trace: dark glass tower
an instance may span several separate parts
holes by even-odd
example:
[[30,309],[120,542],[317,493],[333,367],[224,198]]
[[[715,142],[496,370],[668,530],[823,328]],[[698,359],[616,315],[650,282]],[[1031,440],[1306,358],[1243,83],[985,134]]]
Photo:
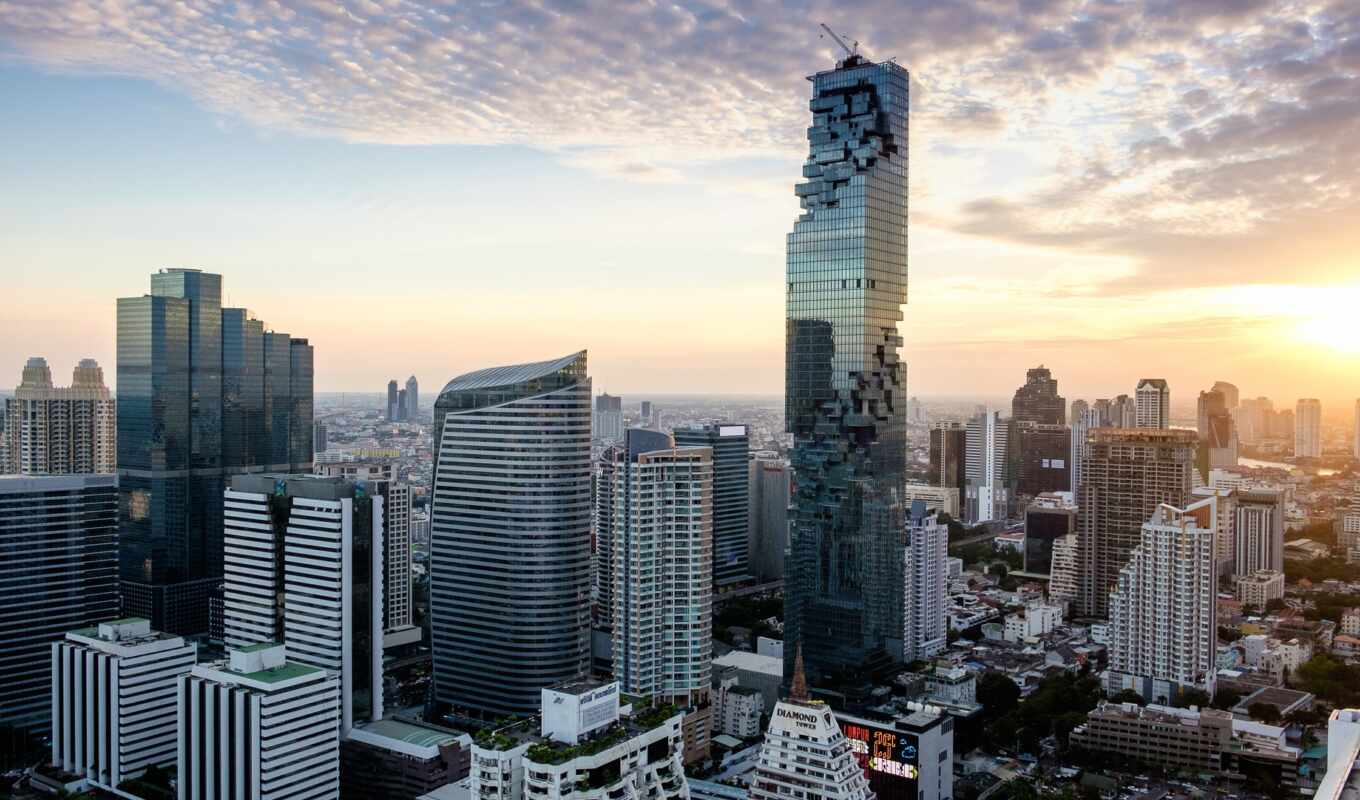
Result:
[[1051,371],[1043,366],[1027,370],[1026,383],[1014,393],[1012,408],[1012,417],[1016,422],[1049,425],[1062,425],[1066,423],[1066,400],[1058,394],[1058,383],[1052,376]]
[[787,240],[786,423],[794,438],[795,487],[790,510],[790,540],[786,571],[786,674],[799,651],[805,659],[809,679],[817,683],[860,674],[877,664],[902,658],[904,517],[901,500],[905,463],[905,368],[898,359],[902,340],[897,329],[907,297],[908,72],[894,62],[873,63],[853,54],[831,70],[812,76],[810,151],[797,192],[803,210]]
[[680,428],[674,431],[675,445],[683,447],[710,447],[713,451],[713,569],[714,583],[721,586],[751,578],[748,540],[750,513],[749,435],[746,425],[713,424],[700,427]]
[[434,474],[432,482],[430,564],[432,653],[436,703],[490,715],[535,713],[541,708],[541,689],[588,674],[590,665],[591,601],[591,389],[584,350],[556,360],[486,369],[455,378],[442,389],[434,406]]
[[208,628],[208,597],[222,581],[222,495],[227,475],[263,470],[310,471],[312,458],[312,352],[306,340],[270,332],[245,309],[221,307],[222,276],[189,269],[166,269],[151,276],[151,295],[118,299],[117,393],[121,400],[118,417],[118,467],[120,479],[120,574],[124,614],[148,618],[154,629],[180,634],[200,634]]

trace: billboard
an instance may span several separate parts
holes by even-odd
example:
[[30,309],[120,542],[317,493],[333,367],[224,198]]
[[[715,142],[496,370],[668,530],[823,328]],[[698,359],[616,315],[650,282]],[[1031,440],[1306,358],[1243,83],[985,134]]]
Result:
[[841,727],[857,760],[864,769],[872,789],[880,800],[917,800],[919,787],[919,757],[917,737],[911,733],[859,721],[853,722],[843,721]]

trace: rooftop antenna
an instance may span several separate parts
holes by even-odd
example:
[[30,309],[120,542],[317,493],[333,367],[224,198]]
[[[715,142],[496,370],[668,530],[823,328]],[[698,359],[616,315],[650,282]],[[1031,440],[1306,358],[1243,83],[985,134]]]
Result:
[[825,35],[818,35],[820,39],[828,35],[840,46],[845,50],[848,56],[853,56],[857,55],[858,41],[853,41],[853,48],[847,45],[844,40],[833,31],[829,26],[824,23],[820,23],[820,27],[825,31]]

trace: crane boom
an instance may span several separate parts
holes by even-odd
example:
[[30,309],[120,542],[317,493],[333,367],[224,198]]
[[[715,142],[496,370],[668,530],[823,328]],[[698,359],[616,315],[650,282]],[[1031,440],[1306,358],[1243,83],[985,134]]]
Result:
[[846,51],[848,55],[855,55],[855,51],[842,40],[829,26],[824,23],[820,23],[820,27],[838,44]]

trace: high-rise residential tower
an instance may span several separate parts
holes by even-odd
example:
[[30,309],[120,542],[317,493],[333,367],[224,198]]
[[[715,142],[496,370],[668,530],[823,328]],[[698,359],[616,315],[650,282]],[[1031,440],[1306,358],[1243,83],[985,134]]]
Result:
[[1170,392],[1167,380],[1158,378],[1144,378],[1139,381],[1135,391],[1136,405],[1136,426],[1142,428],[1150,428],[1165,429],[1170,427]]
[[[1139,427],[1137,402],[1134,398],[1122,394],[1109,401],[1108,412],[1108,423],[1103,423],[1111,427],[1122,428],[1128,428]],[[1103,401],[1097,401],[1098,405]]]
[[1082,401],[1073,402],[1073,409],[1071,429],[1071,452],[1069,469],[1071,486],[1071,491],[1075,497],[1079,492],[1084,462],[1088,451],[1088,436],[1090,431],[1103,427],[1110,427],[1109,420],[1102,417],[1102,413],[1108,413],[1108,403],[1102,408],[1097,400],[1097,406],[1088,406]]
[[701,426],[674,429],[675,445],[685,447],[710,447],[713,453],[713,578],[718,585],[729,584],[750,578],[748,543],[750,505],[749,488],[749,435],[747,426],[736,424],[713,424]]
[[398,385],[396,379],[391,379],[387,385],[386,402],[386,419],[390,422],[398,421],[400,418],[399,395]]
[[1294,453],[1296,458],[1318,458],[1322,457],[1321,432],[1321,402],[1316,399],[1299,399],[1296,406],[1294,423],[1295,429],[1295,442]]
[[0,476],[0,725],[37,735],[50,730],[51,646],[68,632],[115,618],[119,610],[117,571],[118,483],[115,475]]
[[1079,540],[1083,586],[1082,610],[1088,615],[1103,617],[1108,613],[1108,593],[1117,585],[1119,573],[1141,539],[1142,526],[1163,502],[1181,508],[1193,490],[1194,457],[1198,436],[1192,431],[1133,428],[1129,429],[1095,429],[1088,434],[1088,450],[1083,464],[1079,508]]
[[382,718],[383,708],[383,498],[346,479],[306,475],[235,475],[224,495],[225,512],[224,642],[230,649],[277,643],[286,645],[290,660],[327,670],[341,678],[341,734],[362,723]]
[[927,513],[925,501],[915,500],[909,512],[904,571],[904,661],[932,659],[946,648],[948,627],[946,623],[948,526],[939,521],[936,513]]
[[623,440],[624,432],[621,397],[611,395],[604,393],[595,399],[595,411],[593,419],[593,435],[595,439],[607,442],[619,442]]
[[486,369],[459,376],[444,386],[434,406],[434,469],[431,510],[431,617],[435,698],[439,703],[489,714],[532,714],[540,706],[540,690],[586,674],[590,666],[591,602],[591,387],[585,350],[555,360]]
[[858,669],[879,658],[901,659],[903,511],[900,498],[905,473],[905,368],[898,355],[903,341],[897,329],[907,297],[907,184],[909,75],[895,62],[873,63],[853,54],[812,78],[812,125],[808,128],[809,154],[796,192],[802,209],[787,240],[786,425],[794,440],[792,463],[796,484],[791,504],[789,556],[786,567],[786,677],[791,674],[794,652],[802,651],[814,682],[833,671]]
[[407,420],[417,420],[419,416],[419,388],[417,378],[413,375],[406,380],[405,387],[407,402]]
[[1010,427],[1000,416],[1000,412],[987,411],[974,417],[967,425],[966,469],[967,481],[965,508],[965,520],[974,523],[1005,519],[1009,500],[1007,477],[1007,464]]
[[1181,509],[1162,503],[1141,529],[1140,542],[1131,553],[1128,563],[1120,570],[1115,591],[1110,594],[1109,665],[1106,688],[1110,695],[1129,688],[1152,702],[1173,703],[1184,689],[1200,689],[1213,696],[1217,642],[1216,607],[1217,574],[1215,556],[1216,498],[1210,497]]
[[115,402],[104,382],[102,370],[93,359],[82,359],[74,370],[71,387],[54,387],[49,367],[44,359],[35,357],[28,360],[13,396],[5,401],[5,418],[0,427],[5,446],[0,448],[5,457],[0,463],[0,474],[110,474],[116,471],[116,423]]
[[398,390],[397,409],[398,407],[397,419],[401,421],[406,421],[411,418],[408,406],[408,397],[406,389],[403,388]]
[[118,467],[120,479],[120,563],[124,613],[148,619],[153,629],[182,635],[208,631],[208,596],[220,585],[222,572],[222,492],[229,475],[267,470],[286,472],[311,471],[313,456],[313,351],[307,340],[269,331],[245,309],[222,308],[222,276],[189,269],[167,269],[151,275],[151,294],[118,300]]
[[1360,460],[1360,398],[1355,401],[1355,408],[1353,424],[1353,439],[1352,452],[1353,458]]
[[1046,425],[1062,425],[1066,423],[1066,400],[1058,394],[1058,382],[1052,378],[1051,371],[1041,365],[1027,371],[1026,383],[1015,392],[1012,404],[1012,418],[1018,422],[1027,422]]
[[624,692],[689,709],[687,724],[698,731],[698,749],[706,751],[711,725],[706,717],[712,676],[712,617],[714,586],[715,475],[714,452],[711,447],[679,446],[668,434],[632,428],[625,435],[625,447],[610,449],[614,457],[624,459],[609,472],[616,484],[604,493],[612,499],[611,552],[613,676]]

